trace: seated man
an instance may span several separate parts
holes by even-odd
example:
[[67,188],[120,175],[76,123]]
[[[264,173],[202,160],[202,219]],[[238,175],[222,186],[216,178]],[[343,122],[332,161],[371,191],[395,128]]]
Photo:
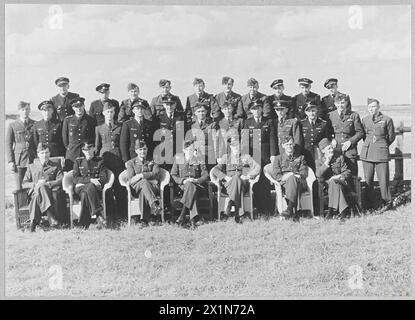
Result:
[[50,152],[47,144],[39,143],[37,150],[39,160],[29,165],[23,180],[24,188],[30,188],[29,195],[31,198],[29,205],[29,209],[31,222],[31,231],[34,232],[40,221],[42,215],[46,214],[50,221],[50,225],[56,228],[59,224],[56,218],[57,212],[54,212],[54,199],[52,193],[53,188],[61,185],[63,177],[63,172],[60,164],[57,164],[49,160]]
[[331,218],[334,212],[338,211],[342,219],[348,206],[345,196],[345,188],[347,184],[347,180],[351,174],[351,170],[349,170],[342,154],[338,151],[334,152],[333,146],[326,137],[319,142],[319,148],[323,155],[321,158],[316,161],[316,176],[321,183],[327,183],[328,187],[328,193],[329,201],[328,206],[329,210],[327,218]]
[[283,153],[277,156],[273,164],[272,173],[272,177],[280,183],[285,190],[285,196],[288,206],[287,210],[281,213],[281,216],[288,218],[292,217],[295,222],[299,220],[297,213],[297,207],[299,196],[303,191],[307,189],[306,179],[308,171],[303,155],[299,155],[297,151],[294,150],[294,141],[292,136],[284,136],[282,143]]
[[183,195],[180,201],[183,205],[183,208],[179,217],[175,223],[181,226],[184,224],[184,220],[187,213],[190,212],[190,219],[192,227],[197,225],[199,218],[196,202],[200,191],[208,180],[209,176],[206,165],[195,155],[195,151],[194,140],[185,140],[183,147],[184,157],[175,156],[176,158],[171,171],[171,176],[183,191]]
[[82,148],[83,157],[77,158],[74,163],[73,174],[73,182],[75,187],[74,191],[81,201],[80,224],[82,227],[88,228],[91,222],[91,216],[96,215],[100,227],[106,226],[106,222],[102,214],[103,208],[101,204],[100,195],[104,185],[108,180],[108,176],[106,168],[104,166],[102,158],[94,156],[95,149],[93,144],[84,141]]
[[140,210],[142,213],[142,222],[147,225],[149,218],[149,214],[148,210],[145,210],[144,205],[146,202],[150,205],[152,213],[154,217],[161,214],[162,210],[157,195],[159,192],[159,166],[153,161],[149,161],[147,158],[148,148],[144,140],[136,140],[135,145],[135,151],[138,156],[126,162],[127,168],[127,174],[130,184],[132,195],[139,198],[140,206]]
[[[248,154],[240,155],[240,147],[238,137],[234,136],[229,138],[230,146],[230,153],[223,156],[222,159],[218,159],[218,164],[213,169],[214,175],[223,183],[222,187],[226,190],[218,190],[218,192],[225,191],[229,197],[229,201],[225,213],[226,217],[230,215],[231,207],[235,205],[235,220],[238,224],[240,221],[240,215],[239,210],[243,203],[243,196],[249,187],[249,179],[253,179],[260,174],[261,166]],[[246,212],[242,212],[243,215]]]

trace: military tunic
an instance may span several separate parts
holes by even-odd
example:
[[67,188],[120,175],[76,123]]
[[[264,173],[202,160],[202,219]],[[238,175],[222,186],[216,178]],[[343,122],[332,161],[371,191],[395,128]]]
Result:
[[[157,117],[162,114],[165,113],[165,109],[162,101],[163,95],[160,94],[152,99],[150,106],[153,117]],[[176,106],[176,112],[179,113],[184,113],[184,109],[179,97],[171,94],[166,95],[168,96],[172,96],[175,101],[177,101]]]
[[95,140],[95,128],[96,124],[95,119],[86,114],[86,112],[79,118],[74,115],[69,116],[64,119],[62,129],[62,133],[63,143],[66,149],[65,162],[65,171],[68,171],[72,169],[75,159],[82,155],[81,147],[84,142],[87,141],[92,144]]
[[295,118],[279,120],[277,116],[277,118],[273,120],[273,125],[271,130],[270,145],[270,152],[271,156],[273,156],[284,153],[284,149],[282,147],[282,141],[285,136],[292,136],[294,140],[295,147],[298,152],[302,152],[304,144],[304,140],[303,135],[301,122]]
[[194,109],[197,103],[202,103],[206,104],[207,108],[206,113],[208,118],[212,118],[211,113],[212,107],[214,103],[214,99],[213,95],[206,92],[204,92],[199,96],[195,93],[187,97],[186,102],[186,110],[185,108],[186,121],[189,123],[196,119],[194,115],[195,111]]
[[105,118],[103,114],[103,102],[109,102],[113,107],[114,105],[114,114],[113,118],[115,123],[118,119],[119,109],[120,109],[118,101],[113,99],[107,99],[105,100],[99,99],[93,101],[90,106],[88,113],[91,117],[95,118],[97,126],[101,125],[105,122]]
[[228,93],[222,92],[215,95],[214,98],[214,102],[212,108],[212,115],[214,120],[220,120],[223,116],[221,110],[225,102],[227,102],[231,103],[235,114],[240,98],[241,100],[241,95],[232,91]]
[[[336,95],[329,94],[329,95],[323,97],[321,103],[323,109],[328,111],[327,112],[327,113],[331,113],[333,111],[337,110],[337,108],[335,105],[335,97]],[[345,110],[349,111],[350,113],[351,109],[351,103],[349,95],[343,94],[341,92],[337,92],[338,95],[345,95],[346,97],[346,106]]]
[[[29,196],[31,197],[29,207],[30,219],[36,223],[34,224],[39,224],[42,214],[45,214],[49,210],[51,211],[52,215],[56,217],[59,213],[54,211],[54,199],[52,194],[52,190],[54,187],[61,186],[63,177],[63,172],[60,164],[48,160],[42,165],[40,161],[36,161],[29,165],[24,177],[23,183],[25,188],[29,188]],[[36,186],[39,180],[45,180],[45,183]],[[62,221],[64,219],[58,219]]]
[[34,140],[35,147],[40,143],[46,144],[49,149],[51,157],[55,157],[60,156],[64,157],[66,151],[63,143],[62,136],[62,124],[59,120],[53,119],[47,121],[43,119],[42,120],[35,122],[33,126]]
[[311,102],[312,103],[318,107],[318,117],[323,118],[321,119],[326,119],[327,115],[327,110],[323,109],[322,110],[320,95],[317,94],[313,92],[309,92],[309,94],[305,96],[304,94],[300,93],[293,97],[293,101],[292,106],[293,108],[290,117],[294,118],[295,117],[301,120],[306,119],[305,108],[307,102]]
[[293,108],[292,104],[293,102],[293,98],[284,94],[278,96],[274,94],[274,95],[267,96],[264,103],[263,112],[263,116],[267,118],[274,119],[278,118],[274,108],[274,102],[278,100],[287,101],[288,103],[288,107],[287,118],[288,118],[292,117],[293,113]]
[[243,119],[247,119],[252,117],[252,113],[250,110],[249,104],[253,101],[257,100],[261,100],[263,103],[266,99],[266,95],[262,93],[258,92],[257,91],[256,95],[251,97],[250,94],[246,94],[242,96],[238,103],[236,114],[236,117],[239,118]]
[[[351,170],[351,174],[354,176],[358,176],[357,155],[357,145],[359,141],[363,138],[364,134],[363,129],[359,115],[355,112],[347,111],[346,110],[343,116],[343,119],[341,119],[339,112],[336,110],[329,113],[329,119],[332,124],[334,132],[334,138],[337,142],[336,149],[344,155],[346,161],[348,166]],[[342,144],[347,141],[351,142],[349,149],[344,152],[341,150]]]
[[389,147],[395,139],[395,130],[393,120],[389,117],[379,112],[377,116],[367,116],[362,119],[362,125],[364,130],[365,136],[361,151],[360,157],[362,161],[366,184],[368,185],[366,196],[370,204],[374,200],[373,190],[373,183],[375,170],[377,175],[381,192],[382,199],[385,201],[391,201],[391,196],[389,188],[389,163],[388,163],[390,156],[389,151]]
[[138,174],[143,174],[143,178],[136,182],[130,184],[132,195],[139,198],[139,202],[140,210],[142,214],[142,218],[144,221],[148,221],[150,211],[147,205],[152,206],[158,200],[158,196],[160,192],[160,170],[158,165],[154,161],[150,161],[146,159],[142,160],[137,157],[130,160],[126,163],[127,171],[127,175],[129,180]]
[[[195,158],[185,159],[187,158],[183,157],[179,160],[177,156],[171,170],[171,176],[175,182],[183,191],[183,195],[180,201],[184,206],[190,210],[190,217],[191,219],[198,215],[197,207],[195,204],[198,198],[199,194],[202,189],[206,188],[206,183],[209,179],[208,171],[206,165],[202,163]],[[198,180],[195,182],[189,182],[183,183],[186,178],[194,178]]]
[[129,120],[135,117],[135,116],[131,108],[133,103],[134,102],[138,101],[142,103],[144,107],[143,114],[144,118],[149,121],[151,122],[154,120],[151,108],[147,101],[143,99],[139,98],[132,101],[130,99],[126,99],[122,101],[117,118],[119,123],[121,123]]
[[144,140],[148,147],[150,155],[152,153],[152,149],[153,127],[152,123],[144,118],[141,120],[140,124],[135,117],[123,123],[121,131],[120,140],[120,146],[122,158],[124,162],[125,162],[137,156],[135,149],[135,144],[136,140]]
[[13,163],[14,167],[16,188],[21,190],[21,185],[28,165],[32,163],[36,155],[36,148],[33,137],[33,126],[36,121],[29,119],[24,122],[20,119],[17,119],[9,124],[6,137],[6,145],[7,161]]
[[[348,208],[348,204],[345,196],[347,181],[351,177],[351,172],[349,169],[343,156],[340,152],[336,151],[335,152],[328,165],[328,167],[325,163],[325,158],[324,156],[316,161],[316,176],[320,183],[328,183],[328,196],[329,200],[328,207],[339,211],[337,212],[341,213]],[[328,180],[335,175],[341,175],[341,179],[337,180]]]
[[69,92],[64,96],[58,94],[50,99],[53,103],[54,107],[54,117],[60,121],[63,122],[66,117],[74,114],[74,110],[72,108],[69,104],[71,100],[76,98],[80,96],[78,95],[80,94]]
[[[97,216],[101,215],[103,208],[101,204],[101,194],[103,187],[108,181],[109,178],[107,170],[104,165],[101,157],[94,157],[88,160],[84,157],[79,157],[74,160],[73,173],[74,193],[80,198],[81,202],[80,224],[86,227],[90,226],[91,216],[95,215]],[[99,179],[100,185],[99,188],[91,182],[91,179]]]
[[[212,121],[210,118],[206,118],[202,124],[196,118],[193,122],[191,126],[191,135],[197,139],[196,144],[198,147],[198,143],[202,143],[202,136],[200,132],[204,133],[203,134],[204,144],[204,148],[200,147],[200,153],[199,160],[207,165],[209,171],[216,163],[217,158],[215,152],[216,143],[217,139],[217,123]],[[186,138],[189,138],[189,132],[186,133]]]
[[216,140],[216,144],[215,153],[217,158],[221,158],[225,154],[228,152],[227,147],[228,143],[227,142],[229,137],[236,136],[240,139],[241,130],[243,126],[243,120],[233,117],[228,119],[224,117],[217,122],[217,126],[218,130]]

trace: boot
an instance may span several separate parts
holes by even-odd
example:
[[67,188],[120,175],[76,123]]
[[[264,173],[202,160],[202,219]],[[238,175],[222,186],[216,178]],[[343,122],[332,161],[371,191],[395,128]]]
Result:
[[180,226],[183,226],[184,224],[185,219],[187,212],[188,214],[189,209],[187,207],[183,206],[180,216],[178,218],[175,223]]
[[162,211],[162,209],[159,203],[159,201],[154,201],[152,205],[151,204],[151,209],[154,216],[161,215]]
[[225,215],[229,217],[231,214],[231,210],[233,203],[233,201],[229,200],[227,206],[225,210]]
[[35,232],[36,230],[36,224],[35,220],[32,220],[30,226],[30,230],[31,232]]
[[239,209],[236,205],[235,207],[235,222],[237,223],[241,223],[241,220],[239,212]]

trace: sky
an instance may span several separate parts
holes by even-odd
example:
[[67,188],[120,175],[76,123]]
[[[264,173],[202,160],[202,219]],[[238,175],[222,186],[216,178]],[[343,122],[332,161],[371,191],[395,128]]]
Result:
[[164,78],[172,80],[172,93],[179,95],[183,103],[188,95],[193,93],[192,81],[196,77],[205,79],[207,93],[221,92],[221,78],[226,75],[235,78],[234,91],[243,94],[247,93],[247,79],[253,77],[259,81],[260,91],[266,94],[273,94],[269,84],[275,79],[284,78],[286,95],[296,95],[299,91],[297,79],[304,77],[313,79],[312,90],[322,96],[329,94],[323,85],[325,80],[332,77],[339,79],[339,90],[350,95],[353,105],[365,104],[367,97],[375,97],[385,104],[409,104],[411,100],[411,39],[410,5],[378,6],[190,6],[66,5],[55,6],[47,5],[5,4],[5,57],[6,113],[14,113],[19,100],[29,101],[34,109],[42,101],[56,94],[55,79],[62,76],[70,77],[70,90],[86,98],[86,106],[99,96],[94,87],[103,82],[111,84],[111,97],[120,100],[127,98],[127,85],[130,81],[139,85],[142,98],[149,100],[159,94],[158,80]]

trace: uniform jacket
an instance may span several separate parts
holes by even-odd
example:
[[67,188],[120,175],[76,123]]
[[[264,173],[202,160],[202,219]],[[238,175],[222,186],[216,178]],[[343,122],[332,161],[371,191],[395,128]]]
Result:
[[171,175],[176,184],[181,185],[186,178],[193,178],[197,179],[197,184],[203,184],[209,180],[209,176],[206,165],[198,160],[197,158],[193,157],[189,159],[185,159],[182,155],[179,162],[178,156],[176,156],[171,171]]
[[324,164],[325,160],[324,154],[320,159],[316,160],[316,177],[322,182],[326,181],[335,175],[341,174],[342,178],[346,181],[351,175],[351,170],[348,168],[343,156],[340,152],[336,151],[333,156],[329,163],[329,167]]
[[[91,117],[95,118],[97,125],[98,126],[104,123],[105,121],[104,115],[102,114],[103,110],[103,101],[100,99],[93,101],[90,106],[88,113]],[[113,99],[108,99],[109,103],[114,106],[114,114],[113,118],[115,122],[118,120],[119,109],[120,109],[118,101]]]
[[135,140],[144,140],[148,147],[150,152],[152,152],[153,127],[152,123],[144,118],[143,119],[141,124],[134,118],[133,118],[123,123],[121,131],[120,140],[120,146],[122,158],[125,162],[135,157],[136,157],[135,148]]
[[[162,100],[163,95],[160,94],[152,99],[150,106],[153,117],[157,117],[161,114],[166,112],[163,105]],[[171,96],[175,98],[177,102],[176,105],[176,112],[180,113],[184,113],[184,109],[179,97],[171,94]]]
[[36,146],[34,145],[33,132],[33,126],[35,121],[29,118],[25,124],[21,119],[17,119],[10,124],[7,131],[6,141],[7,155],[8,162],[13,162],[17,166],[23,167],[27,167],[32,162],[35,157],[36,153]]
[[[327,114],[338,109],[337,108],[335,105],[334,100],[334,96],[330,94],[328,95],[323,97],[321,102],[323,110],[327,110]],[[346,110],[351,111],[351,103],[349,95],[346,95]],[[343,94],[339,92],[338,92],[338,94]]]
[[239,102],[241,98],[241,95],[232,91],[227,94],[226,95],[224,91],[215,95],[214,99],[214,103],[212,107],[212,111],[213,119],[220,119],[223,115],[221,111],[221,109],[225,101],[231,102],[233,106],[234,113],[236,113],[237,107]]
[[393,120],[380,112],[374,119],[370,115],[363,118],[362,123],[365,135],[360,157],[363,160],[373,162],[388,162],[390,156],[389,151],[389,147],[395,139],[395,130]]
[[59,120],[52,118],[51,120],[47,121],[43,119],[34,123],[33,128],[34,145],[37,146],[40,142],[48,145],[51,157],[60,156],[65,156],[65,149],[62,138],[62,124]]
[[207,117],[211,118],[211,114],[212,106],[214,103],[214,99],[213,95],[206,92],[204,92],[199,96],[195,93],[187,97],[186,102],[186,106],[185,113],[187,121],[191,121],[194,116],[194,108],[197,102],[203,102],[208,106],[207,111]]
[[62,122],[64,121],[65,117],[69,116],[74,114],[74,110],[72,108],[69,104],[70,101],[75,98],[79,97],[79,94],[70,92],[69,91],[65,97],[64,97],[59,94],[58,94],[54,96],[50,99],[53,103],[55,109],[54,116],[59,120]]
[[[121,104],[117,118],[119,123],[121,123],[129,120],[135,117],[134,116],[134,115],[131,108],[132,102],[134,102],[129,99],[126,99],[121,102]],[[145,107],[145,110],[143,110],[143,114],[145,119],[149,121],[153,121],[153,115],[150,106],[146,100],[140,98],[136,100],[141,102]]]
[[261,171],[261,167],[249,154],[245,154],[240,156],[237,162],[232,161],[231,156],[225,154],[222,158],[220,162],[212,169],[214,174],[219,180],[223,180],[226,176],[243,175],[241,174],[248,175],[252,179],[259,175]]
[[57,186],[61,186],[63,177],[63,172],[60,164],[49,160],[48,159],[43,166],[40,161],[36,161],[29,165],[24,177],[23,182],[23,188],[29,188],[29,196],[33,193],[35,185],[37,184],[39,180],[45,180],[48,184],[50,188],[56,187]]
[[277,115],[274,109],[274,101],[279,100],[288,101],[289,103],[289,110],[287,113],[287,118],[292,117],[293,115],[293,108],[292,104],[293,102],[293,98],[284,94],[280,95],[279,97],[274,94],[274,95],[267,96],[267,97],[264,103],[263,112],[263,116],[269,118],[273,119],[277,118]]
[[295,153],[290,156],[284,152],[276,157],[273,164],[272,173],[272,177],[280,183],[284,174],[289,172],[293,172],[295,174],[299,174],[303,179],[307,178],[308,172],[308,168],[304,159],[304,156],[297,153]]
[[284,151],[281,146],[284,136],[292,136],[294,140],[295,147],[300,153],[302,150],[304,145],[304,141],[301,123],[297,118],[285,119],[280,122],[277,116],[277,118],[273,120],[273,124],[271,132],[270,148],[271,156],[282,154]]
[[302,120],[306,118],[305,109],[305,105],[307,101],[313,102],[317,106],[319,110],[318,115],[320,118],[325,119],[326,117],[327,112],[326,110],[322,110],[321,106],[321,102],[320,95],[317,94],[313,92],[311,92],[306,96],[305,96],[301,93],[294,96],[293,99],[293,104],[292,102],[293,107],[291,117],[295,117],[299,119],[300,120]]
[[84,141],[87,141],[92,144],[95,140],[95,128],[96,124],[95,119],[86,114],[86,111],[82,117],[78,118],[74,115],[69,116],[65,118],[63,122],[62,133],[63,142],[66,149],[66,154],[65,158],[73,161],[77,158],[81,156],[81,147]]
[[316,118],[314,125],[311,124],[309,119],[307,118],[301,121],[303,135],[304,141],[304,149],[314,153],[315,150],[318,149],[318,144],[323,138],[327,138],[330,140],[333,134],[333,129],[330,122],[327,121],[320,118]]
[[95,137],[95,146],[97,154],[102,157],[105,152],[110,152],[120,157],[121,157],[120,143],[121,129],[122,128],[120,124],[113,124],[111,127],[105,123],[104,123],[96,127]]
[[107,183],[109,179],[107,170],[104,166],[102,158],[98,157],[94,157],[88,160],[84,157],[79,157],[74,161],[73,172],[73,182],[75,186],[78,184],[85,184],[89,183],[91,179],[99,179],[102,187]]
[[[249,139],[249,150],[253,152],[253,147],[257,148],[260,147],[261,155],[261,164],[268,163],[271,155],[270,143],[271,141],[271,132],[273,124],[273,120],[262,117],[258,124],[252,116],[251,118],[244,120],[243,125],[243,129],[248,129]],[[255,128],[260,130],[259,140],[254,139]],[[245,141],[242,136],[242,143]],[[259,146],[254,144],[259,143]]]
[[252,100],[249,94],[247,94],[243,95],[239,101],[236,113],[236,117],[240,118],[245,119],[252,117],[252,113],[249,109],[249,104],[254,100],[258,99],[264,102],[266,98],[266,95],[262,93],[258,92],[257,93],[253,99]]
[[130,160],[126,162],[128,180],[129,179],[130,179],[136,175],[142,173],[143,175],[143,179],[150,180],[156,180],[158,181],[160,177],[160,170],[158,165],[153,161],[148,160],[146,159],[142,161],[137,157]]
[[329,113],[329,119],[332,125],[333,129],[334,137],[337,143],[336,149],[341,151],[341,144],[345,142],[350,140],[351,144],[348,150],[344,153],[345,157],[350,158],[357,158],[357,143],[363,138],[364,134],[363,129],[359,115],[355,112],[345,111],[342,121],[340,118],[339,112],[336,110]]

